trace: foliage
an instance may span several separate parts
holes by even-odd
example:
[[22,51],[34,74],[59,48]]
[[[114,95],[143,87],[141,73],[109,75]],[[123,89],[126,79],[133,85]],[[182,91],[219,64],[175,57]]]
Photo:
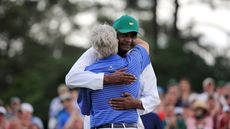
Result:
[[[81,12],[92,10],[96,11],[97,22],[106,22],[110,24],[114,19],[104,11],[104,6],[108,6],[109,10],[114,8],[110,5],[104,5],[99,2],[88,3],[86,2],[74,2],[74,0],[42,0],[38,1],[34,0],[18,0],[16,1],[2,0],[0,6],[0,92],[0,99],[3,99],[7,105],[11,96],[19,96],[23,101],[33,103],[35,110],[35,114],[41,117],[46,123],[48,116],[47,117],[50,100],[56,95],[56,88],[59,84],[64,82],[65,75],[84,50],[71,46],[65,44],[65,39],[71,32],[79,30],[82,27],[73,21],[75,15]],[[174,34],[176,26],[159,24],[157,28],[155,19],[149,20],[140,20],[141,26],[145,33],[144,39],[151,43],[152,51],[151,59],[158,79],[158,84],[166,87],[169,79],[174,78],[177,80],[184,76],[191,78],[193,85],[193,90],[201,91],[201,83],[204,78],[209,76],[213,77],[217,80],[228,80],[230,77],[230,63],[229,59],[223,56],[219,56],[215,57],[215,64],[211,65],[207,64],[204,59],[197,54],[185,47],[191,40],[195,45],[199,46],[199,36],[191,36],[193,35],[182,36],[180,29],[177,35]],[[142,11],[151,14],[155,13],[151,6],[155,6],[150,4],[149,8],[142,8],[140,0],[128,0],[124,12],[141,14]],[[167,41],[165,47],[159,47],[157,41],[152,38],[165,33]],[[60,31],[63,21],[67,21],[71,26],[70,30],[65,33]],[[151,3],[157,3],[157,0],[147,0]],[[53,24],[57,23],[56,28]],[[114,9],[114,13],[118,10]],[[176,25],[177,21],[173,23]],[[53,25],[55,27],[49,27]]]

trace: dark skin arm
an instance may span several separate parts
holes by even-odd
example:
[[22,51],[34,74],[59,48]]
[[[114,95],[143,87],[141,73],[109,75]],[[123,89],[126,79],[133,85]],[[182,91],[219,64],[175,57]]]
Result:
[[104,75],[104,83],[105,85],[112,84],[120,85],[121,84],[130,84],[136,81],[136,79],[134,75],[127,73],[124,72],[128,69],[127,68],[123,68],[123,69],[118,70],[115,72],[111,74],[108,74]]
[[[122,98],[115,98],[111,99],[110,104],[114,109],[119,110],[132,109],[130,108],[140,109],[144,109],[140,100],[136,99],[135,99],[128,93],[124,93],[122,96]],[[104,84],[130,84],[136,81],[136,80],[135,76],[131,74],[125,73],[125,70],[127,70],[127,68],[123,68],[125,69],[121,69],[111,74],[104,75]]]
[[[123,95],[122,93],[122,98],[114,98],[109,102],[112,107],[117,110],[124,110],[133,108],[138,109],[144,109],[140,100],[136,99],[135,99],[128,93],[124,93]],[[124,72],[128,69],[126,68],[122,69],[121,69],[111,74],[104,75],[104,82],[105,86],[107,84],[130,84],[136,81],[136,79],[134,75],[126,73]]]
[[129,93],[126,92],[122,94],[122,98],[116,98],[110,99],[109,104],[116,110],[120,110],[135,109],[144,109],[141,101],[132,97],[133,96]]
[[[120,110],[135,109],[144,109],[144,108],[141,101],[132,97],[132,95],[128,93],[124,93],[121,98],[114,98],[109,101],[110,105],[116,110]],[[147,42],[139,38],[136,38],[133,42],[134,45],[138,44],[145,48],[149,54],[149,46]]]

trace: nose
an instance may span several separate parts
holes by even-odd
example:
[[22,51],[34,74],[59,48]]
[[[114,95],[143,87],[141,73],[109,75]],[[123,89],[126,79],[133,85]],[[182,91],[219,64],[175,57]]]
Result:
[[131,36],[127,36],[125,39],[126,42],[132,42],[132,37]]

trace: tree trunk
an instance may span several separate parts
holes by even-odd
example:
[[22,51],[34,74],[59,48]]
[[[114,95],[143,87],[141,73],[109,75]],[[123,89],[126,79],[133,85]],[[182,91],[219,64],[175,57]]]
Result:
[[177,36],[175,38],[179,36],[179,33],[177,25],[178,17],[179,4],[178,0],[175,0],[174,3],[175,8],[174,17],[173,25],[173,29],[172,33],[173,31],[173,36]]
[[154,53],[157,52],[158,48],[158,41],[157,43],[158,39],[158,30],[157,15],[157,10],[158,0],[153,0],[152,13],[153,11],[153,36],[154,40],[152,41],[154,41],[153,46]]

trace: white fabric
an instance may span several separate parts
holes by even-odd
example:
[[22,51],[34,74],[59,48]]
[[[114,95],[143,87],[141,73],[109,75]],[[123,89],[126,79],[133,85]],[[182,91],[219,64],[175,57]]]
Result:
[[83,129],[90,129],[90,116],[85,115],[84,118],[84,120],[83,123],[84,121],[83,125]]
[[[66,80],[66,85],[70,88],[82,87],[87,88],[94,90],[103,89],[103,82],[104,74],[102,73],[96,74],[88,71],[84,71],[85,67],[86,67],[92,64],[97,60],[96,55],[96,50],[92,48],[90,48],[80,57],[72,67],[66,77],[65,82]],[[152,112],[160,103],[160,100],[157,89],[157,82],[155,74],[153,68],[151,64],[149,64],[144,70],[141,75],[140,80],[141,85],[140,94],[140,99],[144,108],[144,110],[137,109],[139,115],[141,115]],[[144,127],[140,118],[139,116],[138,125],[138,129],[143,129]],[[86,121],[90,119],[86,117],[85,116],[84,123],[88,123],[90,122]],[[87,126],[84,126],[84,129],[88,129],[91,127]]]
[[81,87],[84,88],[88,88],[94,90],[102,89],[103,87],[103,83],[104,73],[102,73],[96,74],[88,71],[84,71],[86,67],[92,64],[96,61],[96,50],[92,48],[90,48],[78,59],[72,67],[69,72],[66,76],[65,80],[66,84],[69,88],[77,88]]
[[140,99],[144,108],[144,110],[140,110],[140,109],[137,110],[140,115],[143,115],[151,112],[156,109],[156,107],[160,104],[160,100],[159,95],[157,89],[157,82],[155,74],[153,68],[151,64],[150,64],[145,68],[140,77],[140,84],[141,88],[140,95]]
[[141,119],[140,115],[138,115],[138,118],[137,129],[144,129],[144,126]]

